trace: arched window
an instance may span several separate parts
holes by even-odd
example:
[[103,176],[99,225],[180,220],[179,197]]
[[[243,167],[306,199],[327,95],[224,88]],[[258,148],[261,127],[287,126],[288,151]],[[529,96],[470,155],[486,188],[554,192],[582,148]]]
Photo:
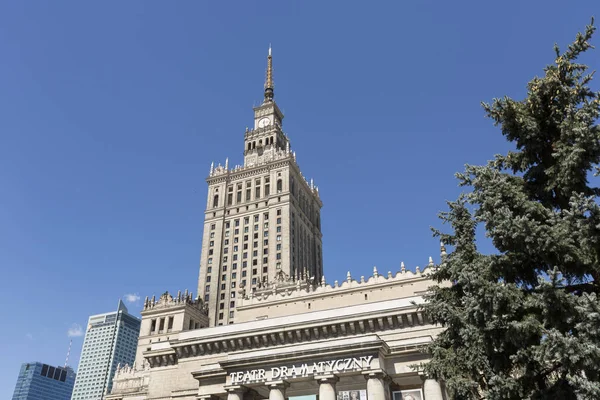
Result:
[[256,144],[255,140],[252,144],[252,148],[255,149],[256,148]]
[[218,197],[220,196],[216,195],[213,198],[213,208],[219,207],[218,206]]
[[279,179],[277,181],[277,193],[281,193],[282,191],[282,181],[283,180]]
[[251,142],[249,142],[247,147],[249,148],[246,150],[251,150]]
[[272,145],[274,143],[274,139],[272,135],[270,138],[270,144]]
[[263,139],[259,140],[259,147],[263,146],[262,145],[262,140]]

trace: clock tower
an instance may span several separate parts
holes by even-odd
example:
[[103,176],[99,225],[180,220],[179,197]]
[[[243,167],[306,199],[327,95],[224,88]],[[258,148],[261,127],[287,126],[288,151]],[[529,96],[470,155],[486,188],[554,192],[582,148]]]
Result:
[[267,68],[263,103],[259,106],[254,108],[254,129],[245,133],[244,165],[247,166],[259,163],[262,159],[272,157],[276,150],[284,150],[289,147],[289,142],[282,129],[283,114],[277,105],[274,100],[274,92],[272,62],[272,51],[269,46],[269,52],[267,60]]
[[283,275],[295,280],[307,280],[318,283],[323,275],[322,256],[322,241],[320,212],[322,205],[317,187],[304,178],[296,161],[295,153],[291,151],[289,139],[282,128],[283,114],[274,100],[272,53],[269,47],[263,103],[254,109],[254,127],[244,132],[244,164],[230,168],[227,160],[224,166],[211,166],[208,182],[208,198],[206,206],[198,290],[198,294],[208,306],[209,326],[235,323],[237,299],[240,294],[260,288],[263,284]]

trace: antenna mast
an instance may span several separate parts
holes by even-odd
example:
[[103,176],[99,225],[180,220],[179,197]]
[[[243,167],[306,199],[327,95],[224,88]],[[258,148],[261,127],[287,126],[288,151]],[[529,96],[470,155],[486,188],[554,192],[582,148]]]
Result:
[[66,358],[64,366],[65,370],[67,367],[69,358],[72,344],[72,339],[70,339],[70,341]]

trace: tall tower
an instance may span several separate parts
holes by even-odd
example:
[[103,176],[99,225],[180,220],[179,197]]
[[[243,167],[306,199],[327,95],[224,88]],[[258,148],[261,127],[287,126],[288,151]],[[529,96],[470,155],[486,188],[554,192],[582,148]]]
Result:
[[320,219],[321,202],[317,188],[303,177],[290,146],[290,140],[282,129],[283,114],[274,100],[273,72],[271,48],[269,48],[263,103],[254,109],[254,129],[246,129],[244,136],[244,164],[230,168],[227,160],[224,166],[211,164],[210,172],[207,182],[209,187],[205,218],[200,266],[198,294],[207,305],[210,326],[235,323],[235,307],[239,290],[256,290],[262,283],[273,279],[276,273],[284,273],[295,279],[319,281],[323,273],[322,260],[322,237]]

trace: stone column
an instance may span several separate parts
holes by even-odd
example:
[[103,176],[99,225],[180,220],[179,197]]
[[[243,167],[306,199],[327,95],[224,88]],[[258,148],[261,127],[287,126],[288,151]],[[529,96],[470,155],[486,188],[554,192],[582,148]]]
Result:
[[246,392],[246,388],[242,386],[233,386],[228,388],[227,387],[228,395],[227,400],[244,400],[244,393]]
[[268,383],[268,386],[270,390],[269,395],[269,400],[285,400],[285,390],[289,385],[287,382],[283,381],[273,381]]
[[440,385],[438,381],[434,379],[425,379],[423,389],[425,400],[443,400],[442,390]]
[[382,371],[377,372],[371,372],[364,375],[367,380],[367,400],[389,400],[389,385],[387,375]]
[[334,375],[323,375],[321,376],[316,376],[315,378],[319,383],[319,400],[337,400],[336,382],[340,379]]

